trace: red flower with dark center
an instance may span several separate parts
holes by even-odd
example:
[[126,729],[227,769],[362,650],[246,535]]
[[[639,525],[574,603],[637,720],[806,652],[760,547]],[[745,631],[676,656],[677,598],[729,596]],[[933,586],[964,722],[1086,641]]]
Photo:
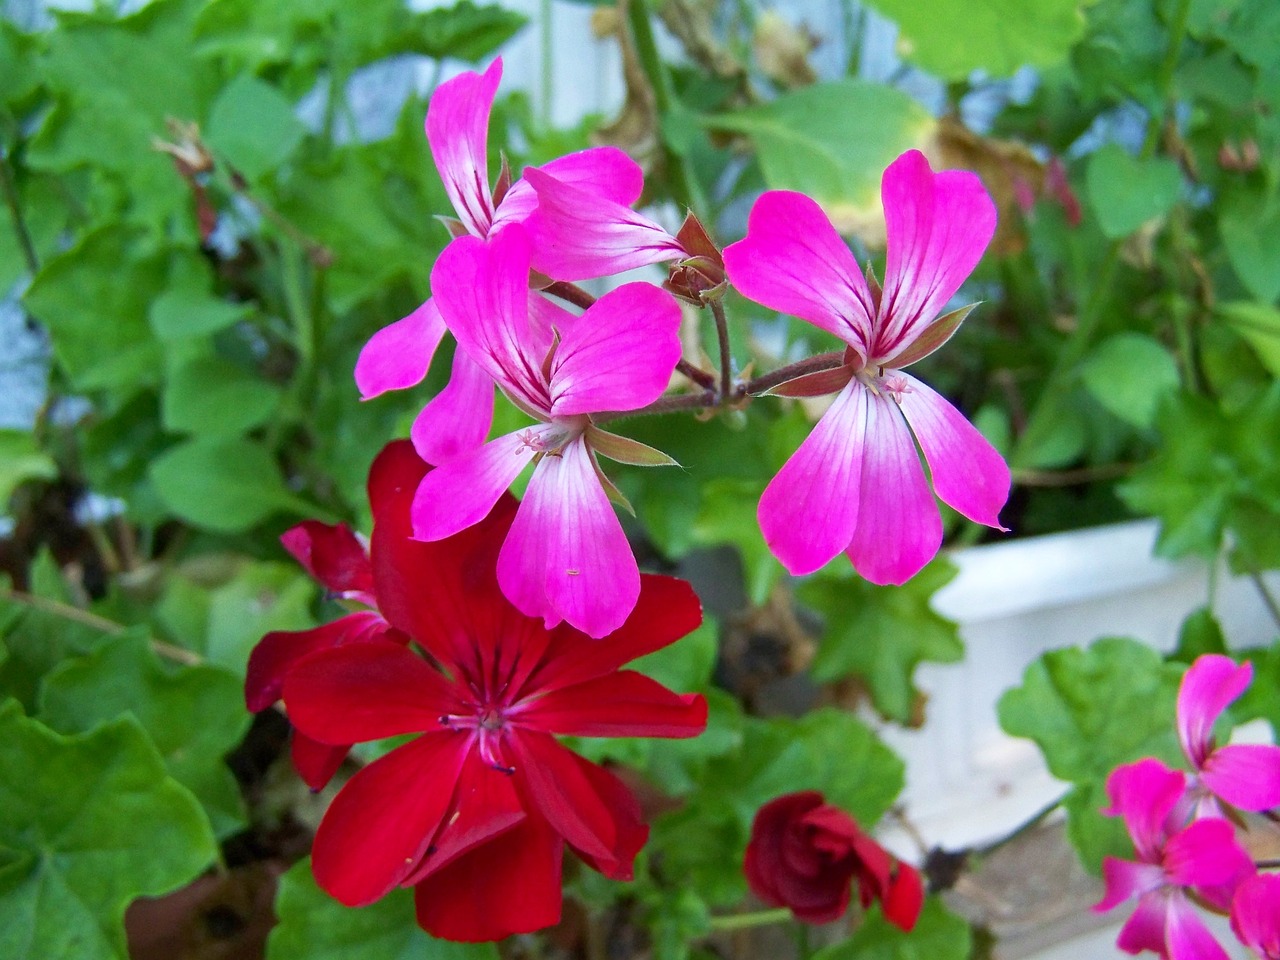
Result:
[[[281,543],[333,599],[365,607],[327,624],[305,631],[275,631],[265,635],[249,656],[245,684],[246,705],[252,713],[265,710],[281,698],[285,677],[296,662],[318,650],[374,640],[407,644],[409,638],[389,624],[377,610],[372,567],[366,545],[344,524],[331,525],[316,521],[305,521],[282,534]],[[323,788],[340,766],[351,746],[320,743],[295,729],[291,742],[291,759],[300,776],[314,791]],[[371,471],[369,494],[376,513],[378,498],[373,479],[381,473],[380,462],[414,456],[409,441],[397,441],[383,450]]]
[[811,923],[827,923],[842,917],[850,904],[852,886],[856,885],[863,908],[879,900],[888,921],[908,932],[913,928],[922,906],[924,892],[919,875],[910,865],[897,861],[863,832],[849,814],[825,802],[821,792],[804,791],[781,796],[762,806],[755,817],[743,867],[750,888],[759,898],[770,905],[789,908],[798,919]]
[[518,504],[507,494],[486,520],[446,540],[412,541],[408,508],[426,468],[411,455],[380,459],[377,486],[395,491],[376,501],[372,554],[377,602],[389,622],[413,638],[427,656],[377,640],[315,653],[291,667],[285,682],[285,701],[291,718],[306,734],[322,742],[344,744],[410,733],[421,735],[359,770],[336,797],[319,827],[312,852],[316,882],[346,905],[368,904],[398,885],[415,887],[418,922],[434,936],[463,941],[491,940],[555,924],[561,911],[561,854],[566,843],[588,864],[611,878],[628,879],[648,832],[634,796],[615,775],[564,748],[555,735],[691,737],[706,727],[706,701],[700,696],[675,694],[641,673],[618,669],[635,658],[667,646],[699,625],[700,604],[687,584],[671,578],[644,575],[637,609],[618,631],[597,641],[564,624],[548,632],[541,619],[520,614],[498,587],[495,563]]

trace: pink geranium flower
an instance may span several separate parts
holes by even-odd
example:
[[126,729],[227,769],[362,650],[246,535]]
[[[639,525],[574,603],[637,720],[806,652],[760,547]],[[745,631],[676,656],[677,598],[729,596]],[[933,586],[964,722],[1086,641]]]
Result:
[[[995,228],[996,209],[975,174],[955,170],[934,174],[922,154],[910,150],[889,166],[881,182],[889,248],[883,291],[865,281],[852,254],[817,204],[802,194],[774,190],[761,196],[750,213],[747,237],[723,251],[730,282],[746,296],[770,308],[795,315],[841,338],[847,344],[844,366],[785,383],[773,392],[796,397],[841,391],[814,430],[768,486],[759,504],[759,520],[766,542],[788,570],[796,576],[814,571],[844,550],[860,575],[875,583],[903,583],[935,556],[943,533],[934,494],[971,520],[1001,529],[997,515],[1007,498],[1011,474],[1001,457],[947,400],[901,369],[935,351],[960,326],[968,307],[935,319],[982,256]],[[929,467],[932,491],[916,450],[917,442]]]
[[[507,170],[491,191],[487,160],[487,134],[491,110],[503,69],[500,57],[482,74],[467,72],[440,85],[431,98],[425,123],[427,140],[445,189],[459,218],[450,224],[455,235],[486,236],[507,224],[522,222],[537,208],[538,199],[531,185],[524,179],[511,183]],[[426,405],[411,429],[416,450],[433,464],[482,443],[492,422],[493,384],[462,350],[455,354],[451,379],[447,387]],[[364,400],[387,391],[412,387],[423,380],[447,327],[430,298],[408,316],[380,330],[367,342],[356,363],[355,378]],[[587,195],[627,205],[639,197],[643,178],[639,166],[619,148],[599,147],[564,156],[541,167]]]
[[409,506],[423,466],[400,462],[392,495],[375,516],[372,548],[376,591],[385,615],[428,655],[381,641],[313,653],[288,672],[284,697],[291,719],[312,738],[334,745],[416,733],[418,736],[358,771],[334,799],[316,833],[312,864],[317,883],[345,905],[369,904],[396,886],[414,886],[418,923],[435,936],[464,941],[494,940],[556,924],[561,908],[561,861],[566,843],[586,864],[612,878],[631,879],[634,857],[648,838],[636,798],[617,777],[559,744],[556,735],[692,737],[706,727],[706,701],[699,695],[677,695],[646,676],[619,668],[636,658],[665,647],[699,625],[699,603],[687,584],[668,577],[644,576],[634,615],[603,644],[565,625],[549,632],[539,620],[521,615],[503,596],[494,577],[496,557],[515,518],[517,503],[506,494],[487,517],[455,537],[431,543],[411,540]]
[[[408,637],[390,625],[379,610],[374,593],[373,570],[366,546],[345,524],[331,525],[315,521],[305,521],[282,534],[281,543],[316,580],[326,588],[330,597],[358,607],[353,612],[322,626],[302,631],[274,631],[264,635],[249,656],[245,684],[246,705],[250,711],[261,712],[280,699],[286,676],[301,659],[320,650],[375,641],[408,644]],[[348,753],[350,744],[336,745],[321,743],[296,730],[290,743],[291,759],[300,776],[312,789],[319,790],[330,780]],[[390,444],[375,461],[370,473],[369,498],[376,513],[386,492],[379,480],[401,459],[417,460],[407,441]]]
[[593,637],[617,630],[634,606],[639,589],[638,567],[609,499],[595,454],[635,463],[673,462],[653,449],[600,430],[590,419],[594,412],[636,410],[661,396],[679,359],[679,308],[673,298],[648,283],[627,283],[602,297],[578,318],[544,300],[532,311],[526,287],[532,249],[522,227],[512,224],[485,241],[461,237],[440,256],[432,276],[434,297],[460,345],[520,408],[539,422],[446,461],[424,479],[414,502],[414,534],[424,540],[440,540],[478,522],[529,463],[537,464],[518,514],[498,560],[498,579],[507,597],[525,614],[543,617],[549,626],[564,620]]
[[1280,875],[1259,875],[1245,880],[1237,889],[1231,905],[1231,926],[1240,941],[1264,960],[1280,960]]
[[1136,897],[1139,904],[1122,929],[1116,944],[1133,955],[1149,949],[1170,960],[1227,960],[1227,954],[1206,927],[1188,897],[1190,891],[1210,906],[1225,912],[1239,883],[1254,873],[1254,865],[1247,853],[1236,844],[1232,825],[1224,819],[1198,819],[1184,827],[1186,775],[1169,769],[1151,758],[1117,768],[1108,779],[1107,790],[1113,806],[1104,813],[1123,817],[1137,852],[1137,862],[1108,857],[1103,860],[1105,895],[1093,910],[1103,912]]
[[1177,728],[1182,747],[1195,772],[1197,803],[1199,815],[1221,815],[1218,799],[1243,810],[1260,811],[1280,805],[1280,747],[1269,745],[1216,745],[1212,729],[1223,710],[1243,693],[1251,681],[1253,668],[1250,663],[1237,664],[1228,656],[1209,654],[1199,657],[1185,673],[1177,699]]

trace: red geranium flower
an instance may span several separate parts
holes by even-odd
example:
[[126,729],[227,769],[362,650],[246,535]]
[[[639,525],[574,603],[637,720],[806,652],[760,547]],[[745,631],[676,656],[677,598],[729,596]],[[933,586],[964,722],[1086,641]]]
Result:
[[292,666],[283,695],[291,718],[308,736],[338,745],[416,732],[422,735],[359,770],[336,797],[316,833],[312,865],[318,884],[347,905],[367,905],[396,886],[414,886],[419,925],[435,936],[464,941],[490,940],[555,924],[561,912],[561,854],[566,843],[589,865],[612,878],[627,879],[648,833],[635,798],[615,775],[567,750],[553,735],[690,737],[705,729],[707,704],[700,695],[679,696],[639,672],[620,670],[621,665],[671,643],[697,626],[702,614],[690,586],[673,578],[644,576],[637,610],[617,632],[596,641],[564,624],[548,632],[541,619],[521,615],[498,587],[495,563],[518,504],[506,494],[486,520],[448,539],[430,543],[411,540],[409,506],[426,467],[410,454],[380,462],[390,493],[376,507],[372,554],[376,594],[382,613],[428,655],[378,640],[319,652]]
[[[364,607],[327,624],[305,631],[272,631],[262,638],[249,656],[245,684],[246,706],[251,712],[262,712],[281,698],[286,675],[297,661],[316,651],[348,644],[377,640],[408,644],[408,637],[388,624],[376,607],[372,566],[366,545],[344,524],[331,525],[316,521],[305,521],[282,534],[281,543],[332,598]],[[314,791],[322,788],[338,769],[351,746],[320,743],[295,730],[291,742],[291,759],[300,776]],[[382,452],[370,472],[369,499],[376,513],[380,496],[374,485],[384,461],[402,459],[413,454],[408,441],[396,441]]]
[[918,873],[910,865],[897,861],[860,829],[850,814],[826,803],[821,792],[805,791],[780,796],[761,807],[756,815],[743,866],[750,889],[767,904],[789,908],[798,919],[811,923],[827,923],[844,916],[851,899],[851,883],[856,883],[863,908],[879,900],[888,921],[908,932],[912,929],[921,910],[924,892]]

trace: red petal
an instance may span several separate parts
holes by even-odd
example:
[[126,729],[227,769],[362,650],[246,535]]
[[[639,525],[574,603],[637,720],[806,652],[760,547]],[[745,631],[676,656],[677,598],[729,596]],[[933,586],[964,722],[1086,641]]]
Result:
[[621,671],[558,690],[528,702],[518,715],[518,722],[556,734],[601,737],[694,737],[706,730],[707,704],[701,695],[677,695],[650,678],[634,671]]
[[307,520],[293,527],[280,536],[281,543],[315,579],[331,591],[338,593],[356,592],[369,595],[373,588],[372,570],[364,547],[351,530],[344,524],[331,525],[313,520]]
[[318,652],[296,663],[286,677],[284,698],[291,721],[309,736],[326,743],[350,744],[408,733],[440,730],[443,716],[463,709],[453,684],[420,657],[395,644],[381,641],[346,646],[338,649]]
[[402,498],[411,499],[416,487],[430,467],[418,456],[410,440],[398,440],[387,444],[374,460],[371,466],[367,483],[367,494],[375,521],[384,508]]
[[510,773],[498,770],[485,763],[475,749],[467,753],[454,796],[454,813],[440,829],[419,866],[403,881],[404,885],[416,884],[437,872],[468,851],[513,827],[526,817]]
[[634,858],[647,838],[649,828],[641,822],[639,805],[632,794],[615,776],[571,752],[548,734],[524,730],[509,740],[517,759],[516,774],[526,794],[526,802],[540,812],[550,824],[591,866],[613,879],[631,879]]
[[558,923],[561,915],[561,869],[563,842],[547,824],[537,818],[529,818],[492,840],[475,848],[416,886],[415,897],[418,924],[434,937],[463,942],[496,941],[513,934],[532,932]]
[[[779,797],[761,807],[754,818],[743,869],[751,890],[767,904],[790,908],[797,918],[812,923],[831,922],[844,914],[851,898],[850,882],[854,864],[851,847],[841,855],[837,833],[846,829],[860,835],[856,825],[848,815],[824,804],[822,795],[814,791],[802,791]],[[834,833],[807,821],[813,816],[840,829]],[[823,838],[819,845],[814,844],[815,834]]]
[[400,883],[418,864],[452,803],[455,784],[470,742],[454,734],[432,733],[396,749],[357,772],[334,799],[318,829],[313,846],[313,871],[318,884],[345,905],[358,906],[372,902]]
[[338,770],[350,749],[349,745],[332,745],[321,743],[295,730],[291,739],[291,760],[295,769],[303,781],[314,791],[319,791],[324,787]]
[[686,582],[672,577],[642,574],[639,601],[622,627],[600,640],[593,640],[565,625],[555,631],[544,665],[532,679],[530,685],[546,692],[605,675],[640,657],[666,647],[697,628],[702,621],[701,605],[691,586]]
[[312,653],[352,642],[361,642],[371,639],[387,639],[391,629],[378,613],[370,611],[351,614],[327,624],[305,631],[274,631],[265,635],[254,648],[249,657],[245,681],[246,705],[251,712],[259,712],[280,699],[286,674],[296,661]]
[[888,921],[906,932],[910,932],[914,927],[921,911],[924,898],[924,889],[919,873],[910,865],[899,862],[896,874],[882,903],[883,912]]

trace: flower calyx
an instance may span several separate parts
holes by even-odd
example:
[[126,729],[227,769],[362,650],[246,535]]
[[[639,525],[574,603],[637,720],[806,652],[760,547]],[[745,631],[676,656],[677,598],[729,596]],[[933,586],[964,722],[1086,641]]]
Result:
[[675,237],[689,256],[673,263],[663,287],[678,298],[699,307],[722,298],[729,286],[721,253],[698,218],[690,211]]

